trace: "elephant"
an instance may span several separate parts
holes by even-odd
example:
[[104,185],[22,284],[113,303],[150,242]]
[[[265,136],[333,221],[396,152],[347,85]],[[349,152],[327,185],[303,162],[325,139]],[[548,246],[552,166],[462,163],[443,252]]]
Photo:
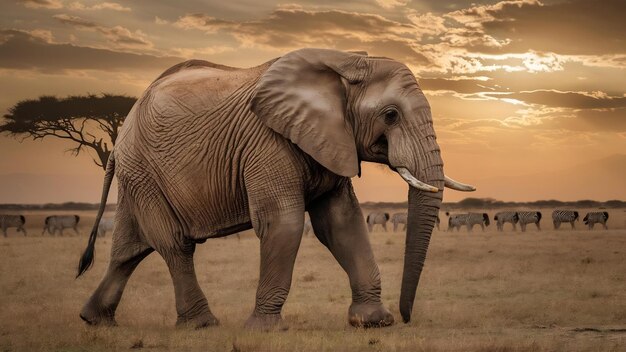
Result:
[[436,217],[442,200],[444,186],[466,192],[476,189],[445,176],[430,107],[412,72],[405,65],[392,59],[327,49],[304,48],[252,68],[240,69],[194,59],[171,67],[150,84],[129,112],[106,165],[100,208],[86,248],[79,261],[77,278],[93,264],[97,229],[114,175],[118,180],[118,197],[109,266],[103,278],[80,312],[80,317],[90,325],[114,325],[116,309],[130,275],[142,260],[155,250],[168,266],[174,286],[178,326],[201,328],[219,324],[197,282],[193,258],[196,244],[252,228],[260,241],[260,274],[255,306],[244,327],[264,331],[286,328],[280,313],[290,289],[294,264],[303,233],[304,212],[308,210],[315,236],[327,247],[348,276],[352,292],[348,315],[349,324],[359,327],[380,327],[394,324],[394,318],[382,302],[380,274],[372,251],[362,213],[350,179],[359,174],[361,160],[386,165],[409,184],[408,198],[409,212],[400,308],[404,322],[409,322],[416,291]]
[[369,232],[373,231],[375,225],[377,224],[381,225],[385,232],[387,232],[387,228],[386,226],[387,222],[390,218],[390,217],[389,213],[375,212],[373,212],[367,215],[366,221],[368,228]]

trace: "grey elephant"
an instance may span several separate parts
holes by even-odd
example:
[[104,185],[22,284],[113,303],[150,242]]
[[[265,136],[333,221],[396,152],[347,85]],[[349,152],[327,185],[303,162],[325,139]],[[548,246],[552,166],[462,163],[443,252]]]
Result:
[[348,275],[352,294],[352,302],[348,310],[349,323],[355,326],[385,326],[394,323],[394,318],[381,301],[380,275],[369,241],[364,219],[350,179],[360,172],[360,160],[388,165],[410,185],[408,194],[409,212],[404,270],[400,298],[400,311],[405,323],[410,320],[412,307],[430,238],[445,187],[468,191],[475,189],[444,176],[443,165],[433,126],[430,107],[413,74],[406,66],[391,59],[324,49],[301,49],[253,68],[239,69],[196,60],[184,62],[168,69],[149,86],[130,111],[107,164],[100,209],[86,249],[79,262],[78,277],[92,265],[97,231],[113,176],[118,178],[118,201],[109,268],[79,314],[88,324],[115,325],[114,315],[127,281],[138,264],[153,251],[159,253],[169,268],[176,296],[177,325],[203,327],[218,324],[197,281],[193,258],[196,244],[252,228],[260,240],[260,275],[254,310],[245,324],[247,328],[268,330],[282,327],[281,309],[289,293],[295,259],[302,237],[305,210],[309,212],[315,235],[330,251]]
[[385,232],[387,232],[387,228],[386,226],[387,222],[390,218],[390,217],[389,213],[384,212],[373,212],[367,215],[366,221],[368,228],[369,232],[373,231],[375,225],[381,225]]

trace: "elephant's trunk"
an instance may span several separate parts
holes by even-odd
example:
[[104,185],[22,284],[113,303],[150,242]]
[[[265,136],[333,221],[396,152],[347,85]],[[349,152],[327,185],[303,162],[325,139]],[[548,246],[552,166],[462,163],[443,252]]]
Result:
[[[408,200],[408,212],[406,242],[403,274],[400,298],[400,312],[405,323],[410,321],[412,309],[420,277],[425,260],[432,232],[435,225],[439,210],[442,201],[445,178],[443,171],[443,163],[441,159],[438,146],[434,138],[427,137],[420,140],[420,149],[417,174],[419,179],[438,189],[437,193],[414,187],[409,187]],[[434,136],[434,130],[426,134]]]
[[408,213],[406,242],[403,275],[400,298],[400,311],[404,322],[406,323],[410,321],[412,309],[420,277],[425,260],[431,235],[434,227],[442,199],[442,191],[435,193],[421,191],[409,186],[408,205],[409,203]]

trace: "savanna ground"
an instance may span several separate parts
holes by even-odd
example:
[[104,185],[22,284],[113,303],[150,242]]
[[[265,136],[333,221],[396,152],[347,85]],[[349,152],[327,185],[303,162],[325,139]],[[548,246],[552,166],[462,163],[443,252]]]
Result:
[[[199,281],[221,326],[197,331],[173,328],[176,319],[173,288],[167,268],[158,254],[152,254],[139,266],[129,283],[117,312],[118,328],[96,328],[85,326],[77,314],[106,271],[112,235],[98,240],[95,266],[83,277],[75,281],[77,261],[87,242],[87,235],[96,212],[68,212],[81,214],[81,235],[77,236],[67,229],[64,237],[41,236],[43,218],[52,212],[26,212],[29,237],[10,231],[9,238],[0,238],[0,348],[4,351],[93,351],[104,350],[303,351],[626,351],[626,212],[622,209],[610,209],[609,230],[588,231],[580,221],[573,232],[565,223],[558,232],[552,229],[549,209],[542,209],[544,216],[541,233],[531,225],[526,233],[512,232],[507,224],[505,233],[496,233],[494,223],[483,234],[477,226],[472,234],[445,232],[447,218],[442,214],[442,231],[435,231],[414,307],[412,322],[381,329],[355,329],[347,325],[347,311],[351,297],[347,277],[328,251],[311,235],[303,238],[294,273],[291,292],[283,310],[283,316],[291,328],[286,332],[248,332],[242,327],[253,307],[258,275],[259,243],[249,232],[240,238],[213,239],[197,247],[195,259]],[[399,322],[398,304],[404,245],[404,233],[386,233],[378,229],[370,237],[381,272],[384,302]]]

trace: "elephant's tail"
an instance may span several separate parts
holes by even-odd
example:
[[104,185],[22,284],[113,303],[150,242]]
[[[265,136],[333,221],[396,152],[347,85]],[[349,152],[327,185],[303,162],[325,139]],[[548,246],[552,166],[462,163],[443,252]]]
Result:
[[369,223],[370,217],[370,215],[368,215],[366,219],[366,222]]
[[89,238],[88,244],[80,259],[78,270],[77,278],[90,268],[94,260],[94,253],[95,245],[99,224],[105,209],[109,191],[114,176],[115,164],[114,151],[112,151],[109,157],[106,168],[100,206]]

